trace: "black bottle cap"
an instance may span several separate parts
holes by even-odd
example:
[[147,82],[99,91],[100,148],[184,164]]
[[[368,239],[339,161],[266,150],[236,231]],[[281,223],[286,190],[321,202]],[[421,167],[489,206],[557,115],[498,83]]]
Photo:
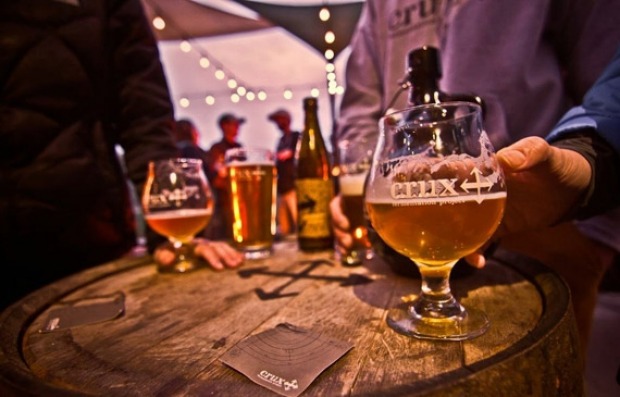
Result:
[[318,102],[317,98],[313,97],[307,97],[303,99],[303,104],[304,108],[315,108],[318,106]]
[[429,46],[423,46],[423,47],[410,51],[408,55],[408,72],[410,77],[417,76],[424,76],[427,78],[433,78],[438,79],[442,76],[439,52],[436,48]]

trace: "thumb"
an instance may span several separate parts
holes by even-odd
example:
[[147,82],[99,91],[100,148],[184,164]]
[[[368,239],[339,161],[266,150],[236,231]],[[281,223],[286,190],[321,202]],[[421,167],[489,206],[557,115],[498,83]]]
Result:
[[497,157],[499,162],[506,171],[516,172],[526,170],[533,166],[537,165],[548,158],[550,153],[550,145],[542,138],[533,136],[524,138],[507,147],[502,149],[497,152]]

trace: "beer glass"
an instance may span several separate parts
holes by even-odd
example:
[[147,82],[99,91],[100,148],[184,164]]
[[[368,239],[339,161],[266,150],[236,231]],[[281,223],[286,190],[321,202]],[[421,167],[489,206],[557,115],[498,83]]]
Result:
[[276,213],[277,173],[272,152],[266,149],[256,148],[234,148],[226,151],[225,158],[225,163],[228,169],[233,218],[233,239],[236,246],[243,251],[246,259],[261,259],[269,256],[272,251],[273,241],[276,231]]
[[389,311],[387,321],[390,327],[400,333],[425,339],[466,340],[483,334],[490,324],[483,311],[472,308],[464,308],[451,293],[449,281],[450,272],[458,259],[476,251],[492,236],[502,219],[506,198],[506,188],[503,174],[481,120],[481,110],[478,105],[465,102],[447,102],[418,106],[388,114],[380,120],[380,135],[370,171],[366,194],[366,200],[371,224],[382,239],[395,250],[411,259],[418,267],[421,274],[421,292],[416,298]]
[[364,208],[364,187],[372,159],[375,142],[363,138],[355,141],[343,140],[338,145],[339,169],[338,181],[339,181],[342,211],[349,221],[353,244],[349,249],[340,251],[341,263],[352,266],[361,264],[364,258],[371,259],[373,255],[366,225],[366,216]]
[[167,237],[172,245],[175,257],[174,262],[168,265],[159,264],[158,271],[168,273],[185,273],[203,266],[203,262],[194,256],[194,245],[192,241],[195,235],[201,230],[205,228],[211,218],[213,201],[210,188],[202,168],[202,161],[198,159],[179,158],[149,162],[148,174],[142,198],[142,203],[145,219],[149,226],[156,232]]

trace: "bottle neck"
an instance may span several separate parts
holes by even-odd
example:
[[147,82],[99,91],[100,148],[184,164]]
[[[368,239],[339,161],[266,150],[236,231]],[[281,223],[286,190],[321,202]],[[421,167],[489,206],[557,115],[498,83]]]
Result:
[[304,130],[308,133],[312,135],[311,139],[316,140],[322,140],[322,138],[318,121],[318,115],[316,107],[310,107],[305,109],[305,126]]
[[409,94],[409,100],[410,104],[415,105],[434,103],[438,103],[442,101],[444,96],[445,96],[439,89],[438,81],[436,79],[427,77],[423,78],[412,78],[410,80],[411,86]]

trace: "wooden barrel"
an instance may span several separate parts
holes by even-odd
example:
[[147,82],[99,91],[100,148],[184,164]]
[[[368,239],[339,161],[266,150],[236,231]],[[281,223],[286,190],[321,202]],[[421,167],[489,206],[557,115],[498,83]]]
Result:
[[[461,302],[485,310],[492,323],[487,333],[465,342],[434,342],[400,335],[386,325],[386,309],[398,303],[400,297],[420,290],[419,280],[394,275],[378,257],[357,268],[341,267],[333,258],[333,253],[305,254],[297,251],[295,241],[278,243],[273,258],[247,263],[240,269],[217,272],[206,268],[182,275],[159,274],[150,258],[129,258],[93,268],[47,286],[6,309],[0,317],[0,395],[84,395],[181,396],[185,395],[264,396],[275,395],[218,360],[226,351],[245,338],[285,322],[354,344],[354,348],[317,377],[302,396],[386,396],[584,396],[584,387],[577,333],[566,285],[552,271],[535,262],[507,252],[498,252],[485,268],[469,276],[453,280],[452,289]],[[125,296],[125,314],[116,319],[42,334],[48,313],[60,303],[120,292]]]

